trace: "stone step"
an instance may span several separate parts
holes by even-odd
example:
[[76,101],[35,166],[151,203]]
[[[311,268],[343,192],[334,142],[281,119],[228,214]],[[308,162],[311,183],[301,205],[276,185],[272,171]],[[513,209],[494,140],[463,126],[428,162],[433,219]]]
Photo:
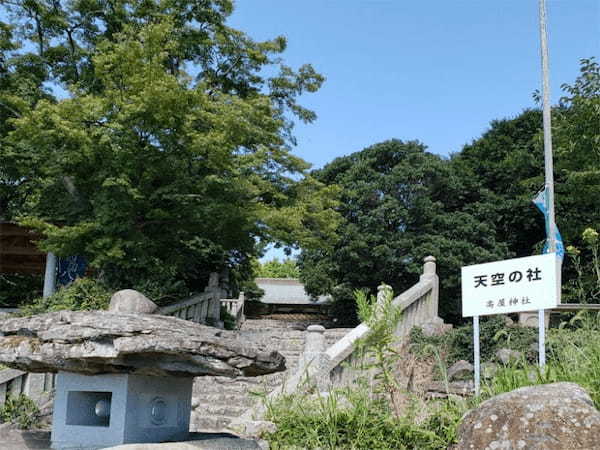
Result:
[[205,405],[232,405],[248,407],[254,405],[254,404],[258,397],[250,394],[237,395],[226,393],[222,393],[218,394],[209,394],[202,396],[194,396],[191,403],[199,405],[194,409],[202,410]]
[[190,425],[190,431],[195,432],[219,432],[227,430],[228,425],[234,420],[230,417],[224,416],[203,416],[192,413]]
[[233,404],[227,405],[221,405],[213,404],[211,405],[206,405],[204,408],[200,407],[195,409],[196,413],[200,416],[224,416],[234,418],[239,417],[250,409],[250,407],[242,406],[238,406]]
[[198,401],[205,402],[210,401],[216,395],[225,395],[231,397],[235,396],[242,397],[253,395],[260,395],[264,393],[268,393],[281,384],[282,383],[263,385],[238,386],[225,388],[213,385],[207,386],[203,390],[199,390],[193,393],[193,399],[201,399]]
[[[286,379],[294,373],[303,354],[306,336],[304,329],[297,330],[289,323],[280,323],[270,320],[255,320],[246,322],[240,337],[245,336],[260,345],[277,350],[286,358],[287,371],[258,377],[240,377],[233,379],[226,377],[200,377],[195,380],[193,391],[193,408],[191,429],[195,431],[218,432],[226,431],[232,419],[240,417],[252,407],[263,400],[261,395],[267,394],[284,383]],[[348,333],[352,329],[329,329],[325,331],[326,346],[331,346]]]

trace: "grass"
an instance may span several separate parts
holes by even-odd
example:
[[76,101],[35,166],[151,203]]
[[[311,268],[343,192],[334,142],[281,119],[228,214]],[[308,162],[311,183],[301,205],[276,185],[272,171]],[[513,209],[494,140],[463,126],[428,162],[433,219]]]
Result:
[[[501,365],[493,377],[483,381],[481,397],[466,399],[456,397],[428,402],[415,395],[407,395],[410,400],[402,415],[398,416],[384,395],[378,395],[377,390],[363,382],[349,388],[335,390],[326,396],[307,393],[281,397],[267,405],[267,418],[278,425],[277,432],[264,436],[274,449],[445,449],[457,442],[457,431],[463,416],[467,411],[490,397],[525,386],[565,381],[579,384],[589,393],[596,407],[600,409],[600,316],[592,313],[580,313],[571,321],[548,331],[548,365],[542,370],[525,357],[509,365]],[[498,337],[496,345],[510,347],[510,342],[522,348],[530,343],[529,331],[512,333],[512,328],[501,334],[493,323],[489,331],[489,338]],[[445,374],[447,359],[441,356],[444,351],[454,356],[465,351],[421,342],[415,349],[428,353],[437,364],[439,374]],[[468,331],[458,329],[447,340],[446,346],[459,345]],[[487,357],[494,355],[491,346]]]

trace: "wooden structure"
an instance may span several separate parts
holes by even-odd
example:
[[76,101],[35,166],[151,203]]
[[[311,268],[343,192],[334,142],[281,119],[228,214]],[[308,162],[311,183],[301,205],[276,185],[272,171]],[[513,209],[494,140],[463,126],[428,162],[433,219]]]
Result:
[[35,244],[36,240],[40,239],[40,236],[31,230],[13,223],[7,222],[0,222],[0,273],[43,274],[45,269],[46,254],[40,251]]

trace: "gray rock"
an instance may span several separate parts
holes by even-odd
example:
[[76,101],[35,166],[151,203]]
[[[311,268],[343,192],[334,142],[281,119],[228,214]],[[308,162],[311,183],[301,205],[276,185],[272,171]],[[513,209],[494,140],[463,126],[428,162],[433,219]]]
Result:
[[15,425],[8,423],[4,423],[0,425],[0,448],[9,450],[30,450],[34,449],[43,450],[50,450],[50,431],[39,431],[21,430]]
[[577,449],[600,449],[600,413],[594,407],[589,395],[579,386],[573,383],[555,383],[521,388],[492,398],[484,402],[477,408],[468,412],[464,417],[458,431],[459,440],[454,450],[490,449],[564,450]]
[[445,324],[441,318],[438,317],[428,322],[420,325],[420,327],[424,335],[428,337],[439,336],[444,334],[452,328],[452,324]]
[[452,380],[460,378],[467,376],[472,376],[474,369],[473,365],[468,362],[464,360],[459,360],[450,367],[447,371],[448,380]]
[[521,360],[523,356],[521,352],[511,349],[503,348],[496,351],[496,358],[505,365]]
[[515,322],[508,316],[504,315],[503,317],[502,315],[505,325],[509,327],[515,325]]
[[130,289],[126,289],[114,293],[111,298],[108,310],[115,313],[128,313],[151,314],[157,310],[158,306],[153,302],[141,293],[135,290]]
[[200,450],[258,450],[262,448],[255,440],[239,438],[229,434],[215,433],[216,434],[202,433],[192,433],[189,440],[184,442],[175,442],[148,444],[125,444],[107,448],[103,450]]
[[103,311],[59,311],[25,318],[13,318],[0,320],[0,332],[4,334],[0,339],[0,363],[29,372],[56,372],[62,370],[85,374],[114,373],[130,373],[155,376],[188,376],[221,375],[232,377],[241,376],[256,376],[285,370],[285,358],[265,345],[253,343],[249,336],[242,336],[238,333],[218,329],[171,317],[156,315],[119,314]]
[[436,382],[432,382],[426,385],[425,390],[428,398],[445,398],[451,395],[464,397],[473,395],[474,391],[474,384],[472,380],[468,380],[466,381],[456,381],[448,383]]
[[264,420],[256,420],[254,421],[249,421],[245,422],[244,432],[244,436],[251,437],[259,438],[268,433],[275,433],[277,430],[277,425],[272,422]]
[[482,378],[489,379],[494,377],[500,367],[496,364],[491,362],[485,362],[481,364],[481,374]]

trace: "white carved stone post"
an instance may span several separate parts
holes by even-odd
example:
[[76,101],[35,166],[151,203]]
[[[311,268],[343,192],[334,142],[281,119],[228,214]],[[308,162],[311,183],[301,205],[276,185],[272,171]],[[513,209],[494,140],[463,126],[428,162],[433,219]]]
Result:
[[383,304],[386,298],[390,294],[392,290],[391,286],[384,283],[381,283],[378,287],[375,315],[377,317],[382,314]]
[[436,258],[432,256],[428,256],[424,258],[423,274],[419,277],[421,281],[429,279],[434,283],[430,296],[428,308],[428,321],[438,317],[439,289],[439,278],[436,272]]
[[238,300],[238,313],[239,321],[238,326],[240,326],[245,320],[244,308],[245,304],[245,294],[243,291],[239,293]]
[[208,315],[208,319],[212,324],[214,326],[221,328],[223,328],[223,323],[220,319],[220,307],[221,289],[219,285],[219,274],[215,272],[210,273],[208,286],[206,289],[207,292],[211,292],[213,295],[209,302]]
[[326,391],[328,387],[328,379],[329,375],[328,368],[328,360],[325,353],[326,349],[325,328],[320,325],[311,325],[307,328],[304,351],[301,358],[300,366],[305,375],[316,385],[319,391]]

